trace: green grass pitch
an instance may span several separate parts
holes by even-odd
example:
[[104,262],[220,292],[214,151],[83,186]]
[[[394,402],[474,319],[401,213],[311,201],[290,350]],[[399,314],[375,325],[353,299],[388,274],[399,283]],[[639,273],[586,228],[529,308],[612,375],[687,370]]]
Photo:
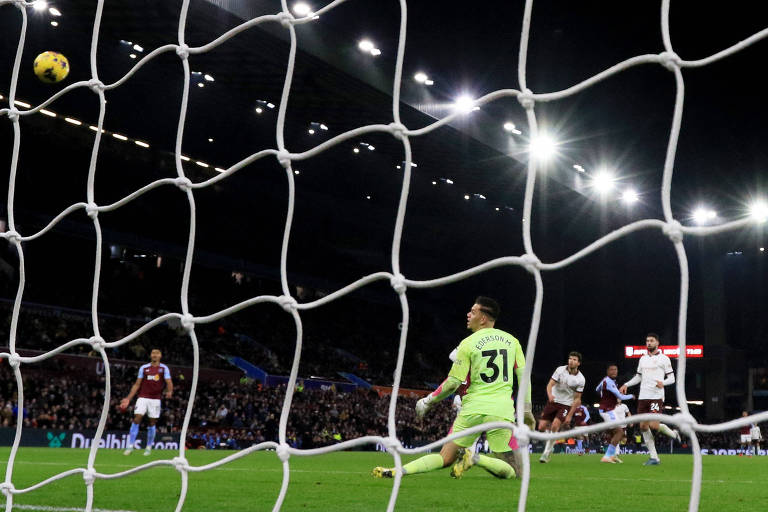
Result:
[[[539,464],[536,455],[531,458],[532,475],[528,504],[530,511],[628,511],[659,512],[687,510],[692,470],[692,455],[662,455],[662,466],[642,467],[645,456],[625,455],[623,465],[600,464],[598,455],[579,456],[557,454],[549,464]],[[392,465],[392,458],[387,454],[366,452],[343,452],[319,456],[291,458],[291,480],[283,511],[349,511],[386,510],[393,480],[372,479],[369,472],[375,465]],[[184,510],[192,512],[213,511],[271,511],[279,491],[282,474],[280,462],[274,452],[259,452],[211,471],[190,474],[190,486]],[[450,479],[447,469],[403,478],[396,510],[409,511],[479,510],[484,512],[516,510],[521,482],[497,480],[479,468],[474,468],[460,480]],[[701,511],[745,511],[768,510],[768,457],[704,456]],[[180,487],[180,475],[171,466],[146,470],[117,480],[96,480],[94,507],[107,511],[174,511]],[[78,449],[20,448],[12,479],[16,489],[29,486],[62,471],[86,465],[88,451]],[[85,486],[81,475],[71,476],[15,498],[20,510],[63,511],[83,508],[85,502]],[[158,451],[145,458],[140,450],[126,457],[119,450],[99,450],[96,462],[97,472],[108,473],[123,471],[154,459],[173,458],[174,452]],[[226,451],[195,451],[187,453],[191,465],[207,464],[233,453]],[[4,473],[10,449],[1,448]]]

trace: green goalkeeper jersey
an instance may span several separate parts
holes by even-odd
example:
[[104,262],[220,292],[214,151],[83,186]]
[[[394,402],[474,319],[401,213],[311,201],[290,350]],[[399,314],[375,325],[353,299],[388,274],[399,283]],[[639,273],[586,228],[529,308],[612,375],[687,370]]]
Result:
[[525,368],[525,358],[519,341],[507,332],[493,328],[486,328],[477,331],[463,340],[458,347],[457,357],[448,375],[463,382],[466,378],[469,385],[466,394],[462,400],[461,414],[481,414],[495,416],[514,421],[514,403],[512,395],[514,368]]

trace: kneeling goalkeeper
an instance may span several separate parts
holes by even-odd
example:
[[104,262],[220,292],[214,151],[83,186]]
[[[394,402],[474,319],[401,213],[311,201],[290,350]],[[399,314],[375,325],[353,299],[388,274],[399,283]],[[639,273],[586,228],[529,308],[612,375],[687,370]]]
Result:
[[[456,433],[487,422],[500,421],[514,422],[515,409],[512,394],[513,380],[510,371],[511,366],[520,383],[524,373],[525,359],[519,341],[507,332],[493,328],[501,308],[494,299],[480,296],[476,299],[467,316],[467,328],[474,333],[460,342],[455,360],[446,380],[434,392],[416,402],[416,414],[421,417],[436,403],[454,393],[466,376],[469,384],[466,394],[463,398],[461,410],[452,427],[451,433]],[[451,476],[459,478],[474,465],[480,466],[498,478],[508,479],[520,474],[523,454],[518,449],[517,441],[509,429],[491,429],[486,433],[489,446],[495,457],[473,453],[471,448],[481,433],[470,434],[445,444],[440,453],[426,455],[403,466],[403,475],[427,472],[452,465]],[[374,477],[389,478],[394,476],[395,468],[376,467],[373,471]],[[529,384],[526,400],[526,423],[532,418]]]

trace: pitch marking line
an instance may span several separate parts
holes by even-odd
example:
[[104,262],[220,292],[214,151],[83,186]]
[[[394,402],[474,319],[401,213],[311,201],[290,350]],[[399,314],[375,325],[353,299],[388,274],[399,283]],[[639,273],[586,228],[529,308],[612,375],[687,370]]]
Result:
[[[58,507],[39,505],[24,505],[14,504],[12,509],[44,512],[84,512],[85,508]],[[123,510],[112,510],[108,509],[94,508],[92,512],[133,512],[135,511]],[[6,506],[3,502],[0,506]]]

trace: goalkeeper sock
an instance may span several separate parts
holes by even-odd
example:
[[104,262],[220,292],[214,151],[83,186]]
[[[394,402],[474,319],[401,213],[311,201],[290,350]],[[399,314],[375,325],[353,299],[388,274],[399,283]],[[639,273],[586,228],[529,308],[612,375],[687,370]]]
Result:
[[670,429],[666,424],[660,423],[659,428],[659,432],[671,438],[676,439],[677,436],[676,436],[675,432]]
[[132,448],[136,445],[135,444],[136,439],[139,432],[139,424],[135,423],[131,423],[131,426],[129,432],[128,448]]
[[147,428],[147,438],[146,449],[152,449],[154,442],[156,431],[156,427],[153,425]]
[[483,455],[476,455],[474,464],[481,467],[498,478],[507,479],[514,478],[516,474],[511,465],[500,459]]
[[577,448],[580,453],[583,449],[583,440],[579,439],[578,441],[577,439]]
[[610,445],[610,443],[605,452],[605,457],[609,457],[607,458],[614,456],[616,452],[616,448],[614,445]]
[[642,436],[648,449],[650,453],[650,457],[654,459],[658,459],[658,455],[655,446],[653,435],[649,429],[642,431]]
[[545,447],[544,452],[545,455],[548,455],[552,453],[555,441],[553,440],[548,440]]
[[443,467],[444,465],[442,456],[438,454],[428,454],[403,466],[404,474],[414,474],[432,471]]

